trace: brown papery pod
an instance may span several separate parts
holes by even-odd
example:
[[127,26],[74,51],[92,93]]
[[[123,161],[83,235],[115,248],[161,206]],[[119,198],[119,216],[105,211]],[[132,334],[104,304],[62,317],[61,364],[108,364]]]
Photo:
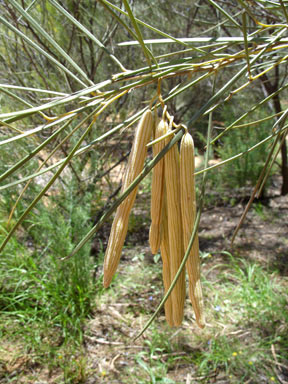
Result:
[[[162,213],[163,198],[164,182],[164,157],[154,166],[152,173],[151,200],[151,205],[150,209],[151,213],[151,222],[149,234],[149,242],[152,254],[156,254],[160,247],[160,233]],[[155,128],[155,140],[161,137],[166,133],[168,128],[167,124],[164,119],[161,119]],[[153,158],[165,147],[165,140],[161,141],[153,145]]]
[[[196,203],[195,182],[195,178],[194,174],[195,170],[194,147],[193,137],[186,131],[181,140],[180,153],[180,175],[181,197],[182,221],[183,229],[184,249],[187,249],[193,230],[196,217]],[[204,328],[205,324],[203,309],[204,308],[202,290],[200,279],[200,267],[199,246],[198,233],[196,233],[192,247],[186,263],[186,267],[189,279],[189,294],[195,314],[196,320],[199,327]]]
[[[165,176],[165,181],[167,197],[167,210],[168,222],[170,265],[171,281],[173,280],[180,266],[184,255],[184,251],[182,230],[182,226],[180,183],[180,165],[179,152],[176,143],[167,153],[164,158]],[[184,305],[186,293],[185,286],[185,270],[183,270],[179,277],[177,282],[171,293],[173,317],[173,322],[175,326],[180,326],[182,322],[184,313]]]
[[[170,261],[169,235],[168,226],[167,204],[166,189],[164,184],[163,203],[162,213],[161,228],[161,237],[160,250],[162,261],[162,272],[163,278],[164,288],[165,294],[169,288],[171,284]],[[173,319],[173,315],[172,298],[170,294],[165,303],[164,307],[166,320],[168,324],[172,327],[174,324]]]
[[[104,279],[103,284],[106,289],[109,286],[117,269],[122,251],[128,228],[129,216],[135,200],[138,188],[136,186],[133,190],[119,206],[117,209],[112,225],[104,260]],[[147,110],[143,115],[137,127],[126,171],[122,188],[122,192],[126,189],[141,172],[143,169],[144,163],[147,153],[147,148],[146,146],[151,138],[153,126],[153,117],[151,111]]]

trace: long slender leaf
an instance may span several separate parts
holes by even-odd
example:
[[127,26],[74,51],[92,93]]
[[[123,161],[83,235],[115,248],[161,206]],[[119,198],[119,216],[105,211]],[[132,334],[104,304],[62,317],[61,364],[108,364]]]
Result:
[[60,96],[68,96],[68,94],[55,91],[54,91],[43,89],[34,88],[21,86],[10,84],[0,84],[0,88],[6,88],[11,89],[22,90],[27,92],[31,91],[34,92],[45,93]]
[[[42,111],[58,106],[63,105],[67,105],[68,103],[78,99],[86,95],[96,91],[101,88],[105,85],[111,84],[112,80],[107,80],[96,85],[91,88],[87,89],[87,88],[76,93],[59,99],[48,102],[36,107],[31,108],[24,110],[12,112],[8,113],[0,114],[0,119],[9,119],[9,122],[14,121],[18,118],[18,119],[22,118],[27,117],[40,111]],[[100,99],[99,102],[103,101],[105,99]]]
[[28,137],[45,130],[68,119],[74,118],[75,114],[70,114],[61,118],[56,121],[46,124],[39,126],[39,127],[28,130],[19,135],[11,137],[0,142],[0,146],[10,143],[20,140],[21,140],[26,137]]
[[[222,166],[237,159],[242,157],[256,149],[260,146],[266,143],[279,134],[279,132],[277,131],[263,139],[253,146],[242,152],[218,163],[210,166],[199,171],[195,171],[195,176]],[[283,133],[287,128],[287,126],[285,126],[281,129],[281,133]]]
[[213,7],[217,9],[229,20],[238,28],[241,29],[241,27],[237,21],[227,12],[218,4],[213,0],[208,0],[209,3],[213,5]]
[[[61,147],[69,140],[69,138],[81,127],[77,126],[73,130],[67,134],[53,149],[46,158],[41,164],[38,168],[36,172],[38,172],[46,165],[49,160],[55,153]],[[32,181],[32,179],[30,179],[24,187],[20,194],[19,195],[10,213],[7,225],[8,226],[10,221],[17,206],[22,197],[27,189],[29,185]],[[69,121],[57,131],[57,135],[63,131],[70,123],[70,121]],[[45,145],[47,145],[47,140],[51,141],[52,136],[57,136],[54,134],[49,137],[46,141]],[[33,157],[35,154],[35,150],[32,152],[34,152]],[[39,150],[39,148],[37,148],[37,153]]]
[[[244,43],[244,37],[238,36],[234,36],[232,37],[206,37],[184,38],[179,38],[180,41],[188,43],[201,43],[199,44],[208,43],[222,43],[226,44],[233,43]],[[247,40],[250,43],[263,44],[269,44],[275,42],[274,38],[268,37],[249,37],[248,35]],[[175,40],[171,38],[165,39],[147,39],[143,40],[144,44],[168,44],[175,43]],[[118,43],[118,46],[124,46],[139,45],[139,41],[127,41]],[[283,38],[278,40],[282,44],[288,44],[288,38]]]
[[1,182],[6,179],[6,178],[12,174],[21,167],[28,161],[32,158],[40,151],[44,148],[59,134],[70,124],[70,119],[69,121],[65,123],[62,127],[59,128],[52,134],[42,143],[33,150],[33,151],[29,152],[29,154],[24,157],[13,166],[0,176],[0,182]]
[[[34,5],[37,1],[38,0],[32,0],[31,2],[27,7],[26,9],[25,7],[25,11],[28,12]],[[21,16],[16,20],[19,22],[21,20],[22,16]]]
[[[230,87],[246,73],[247,69],[247,65],[243,66],[241,70],[237,73],[214,95],[197,111],[195,113],[192,117],[189,122],[189,124],[195,121],[196,120],[214,104],[215,104]],[[274,43],[279,40],[286,30],[286,29],[282,28],[278,34],[256,55],[251,59],[250,65],[251,65],[258,60],[267,49]]]
[[[275,151],[275,152],[268,168],[265,175],[264,176],[258,191],[257,193],[257,197],[259,198],[262,192],[267,180],[272,168],[275,163],[277,159],[277,157],[286,139],[287,133],[287,127],[286,130],[283,132],[281,141],[280,142],[277,151]],[[279,139],[281,137],[280,135]]]
[[[76,151],[73,157],[78,156],[86,152],[92,148],[96,144],[106,139],[113,134],[123,128],[127,128],[131,125],[139,120],[141,116],[147,108],[147,107],[142,110],[138,111],[137,113],[130,117],[122,123],[119,124],[115,127],[94,140],[92,142]],[[5,185],[0,187],[0,191],[22,183],[39,176],[50,171],[51,171],[61,165],[67,158],[61,160],[41,171],[36,172],[28,176],[21,179]],[[2,177],[4,174],[1,177],[2,180]]]
[[[269,164],[272,157],[277,144],[281,136],[281,131],[278,131],[276,137],[272,146],[266,159],[266,161],[255,186],[248,202],[243,213],[242,214],[235,230],[232,236],[231,244],[233,244],[238,233],[243,223],[252,204],[260,187],[264,180],[267,173],[267,168],[269,171]],[[283,135],[285,138],[285,133]]]
[[[204,52],[200,49],[202,48],[192,47],[185,42],[172,36],[165,32],[160,30],[157,28],[149,24],[144,22],[138,18],[134,17],[137,23],[160,35],[167,38],[172,40],[177,43],[182,45],[191,47],[191,49],[200,52]],[[107,6],[107,8],[112,8],[116,10],[122,14],[128,16],[128,13],[123,10],[110,2],[106,0],[99,0],[102,4]]]
[[20,14],[34,27],[37,32],[45,38],[58,53],[60,55],[65,58],[66,61],[85,79],[90,85],[94,85],[94,83],[89,79],[87,75],[78,65],[62,48],[41,26],[32,16],[28,13],[14,0],[9,0],[10,4],[17,9]]
[[151,56],[157,66],[157,62],[153,55],[148,49],[146,46],[146,45],[143,40],[142,34],[138,25],[136,21],[133,13],[127,0],[123,0],[123,2],[129,17],[135,30],[136,34],[138,38],[138,41],[142,48],[144,54],[147,60],[149,66],[151,66]]
[[30,39],[30,38],[15,27],[10,23],[3,17],[0,14],[0,22],[19,36],[24,40],[31,46],[40,53],[42,54],[48,59],[52,62],[63,71],[74,79],[83,86],[86,87],[86,84],[81,80],[74,74],[56,59],[44,50],[37,44]]
[[25,211],[18,220],[8,234],[0,247],[0,253],[4,249],[12,235],[30,212],[47,191],[57,179],[63,170],[73,157],[73,156],[87,135],[89,133],[97,118],[106,108],[118,98],[122,96],[127,91],[125,91],[107,101],[104,105],[97,108],[91,113],[87,116],[78,124],[74,130],[80,128],[84,124],[92,117],[94,118],[82,135],[63,163],[55,174],[46,185],[42,190],[36,197]]
[[243,114],[227,127],[226,126],[225,130],[218,135],[212,140],[211,144],[213,144],[231,129],[235,127],[238,123],[247,117],[248,115],[264,105],[267,102],[284,90],[288,87],[288,82],[287,84],[278,89],[259,102],[253,105],[248,111]]
[[[93,120],[83,134],[74,147],[71,151],[64,163],[63,163],[59,169],[46,185],[41,191],[34,199],[21,216],[12,228],[4,240],[0,247],[0,252],[2,252],[10,239],[14,233],[21,224],[25,219],[30,212],[40,200],[46,192],[52,186],[71,159],[73,155],[79,147],[91,129],[95,121]],[[86,122],[94,116],[95,112],[94,110],[90,115],[86,116],[79,124],[79,128]]]
[[97,44],[104,52],[108,54],[113,61],[120,67],[122,71],[126,71],[124,67],[118,59],[111,53],[109,51],[90,31],[77,20],[59,4],[59,3],[54,0],[49,0],[51,4],[52,4],[66,17],[80,30],[89,38]]
[[[0,85],[0,92],[7,94],[7,95],[28,107],[33,108],[35,107],[33,105],[22,98],[7,90],[6,87],[1,87]],[[46,118],[46,116],[42,113],[44,112],[39,111],[39,113],[42,117]]]

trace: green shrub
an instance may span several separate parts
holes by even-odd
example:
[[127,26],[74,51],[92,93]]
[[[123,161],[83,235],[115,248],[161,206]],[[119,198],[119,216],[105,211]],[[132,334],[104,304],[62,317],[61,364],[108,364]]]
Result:
[[[218,168],[209,174],[212,181],[212,185],[220,188],[238,188],[255,185],[266,161],[270,143],[265,143],[252,151]],[[219,140],[214,150],[216,157],[223,161],[245,151],[264,139],[271,134],[271,128],[273,124],[271,121],[272,120],[258,124],[245,127],[233,128]],[[260,114],[255,113],[252,120],[257,120],[266,116],[264,112]],[[225,119],[225,126],[229,126],[232,120]]]

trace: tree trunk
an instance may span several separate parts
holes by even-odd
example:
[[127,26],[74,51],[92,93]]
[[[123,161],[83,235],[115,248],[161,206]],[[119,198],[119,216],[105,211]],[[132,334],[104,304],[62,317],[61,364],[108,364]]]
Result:
[[[288,194],[288,173],[287,152],[287,145],[286,140],[285,138],[281,147],[281,170],[282,180],[281,195],[285,195]],[[273,105],[276,113],[282,112],[281,111],[281,104],[279,94],[276,94],[273,98]],[[274,93],[276,90],[275,88]]]
[[281,149],[282,165],[281,163],[282,180],[281,195],[287,195],[288,193],[288,172],[287,153],[287,146],[286,139],[285,139],[282,145]]
[[[288,194],[288,172],[287,149],[287,145],[286,140],[284,140],[281,149],[281,172],[282,178],[281,195],[285,195]],[[261,77],[260,77],[267,92],[270,94],[278,90],[279,82],[279,69],[277,66],[275,69],[274,83],[272,84],[271,80],[265,74]],[[278,92],[272,99],[274,109],[275,113],[279,113],[282,111],[280,97]]]

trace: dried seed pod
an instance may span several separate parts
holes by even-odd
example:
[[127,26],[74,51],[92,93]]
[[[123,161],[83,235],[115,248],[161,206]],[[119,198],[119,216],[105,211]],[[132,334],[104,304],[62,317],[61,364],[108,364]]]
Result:
[[[126,236],[128,227],[129,216],[135,200],[138,188],[136,186],[133,190],[119,206],[116,212],[112,225],[104,260],[104,282],[103,282],[105,289],[109,286],[118,266],[122,250]],[[145,159],[147,152],[146,146],[151,137],[153,125],[153,119],[151,111],[147,110],[143,115],[138,125],[136,130],[132,148],[130,154],[122,188],[122,192],[130,185],[143,169]]]
[[[151,224],[149,234],[149,241],[152,254],[156,254],[158,252],[160,245],[160,231],[162,212],[163,193],[164,181],[164,157],[154,166],[152,173],[151,202]],[[156,126],[155,131],[155,139],[156,139],[162,136],[167,132],[168,126],[164,119],[161,119]],[[154,157],[164,148],[165,144],[165,139],[153,145],[153,155]]]
[[[194,172],[195,168],[194,149],[194,144],[192,136],[187,132],[182,136],[180,151],[180,176],[181,198],[182,220],[183,227],[184,247],[185,251],[187,248],[193,231],[196,215],[196,204],[195,181]],[[200,268],[199,247],[198,234],[196,234],[186,265],[189,279],[189,294],[195,314],[196,320],[199,327],[203,328],[205,325],[203,310],[203,299],[200,278]]]
[[[179,182],[180,178],[180,169],[179,152],[176,144],[167,153],[164,159],[165,175],[165,181],[167,196],[168,229],[169,235],[170,265],[171,281],[173,280],[181,264],[184,254],[182,230],[181,205],[180,200],[180,186]],[[175,326],[180,326],[183,320],[185,296],[185,271],[183,270],[179,277],[177,282],[171,293],[173,312],[173,322]]]
[[[164,288],[165,294],[169,288],[171,284],[170,267],[169,242],[168,223],[167,206],[166,189],[164,184],[162,216],[161,225],[161,237],[160,250],[162,261],[162,272],[163,278]],[[165,315],[167,323],[172,327],[174,325],[173,318],[173,313],[172,300],[171,295],[167,298],[164,307],[165,311]]]

